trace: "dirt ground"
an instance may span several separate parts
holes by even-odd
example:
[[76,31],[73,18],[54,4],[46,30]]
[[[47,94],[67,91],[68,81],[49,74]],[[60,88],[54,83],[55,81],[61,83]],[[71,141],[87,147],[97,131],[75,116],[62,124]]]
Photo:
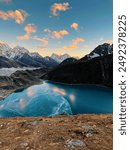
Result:
[[64,116],[60,116],[51,118],[44,117],[32,118],[1,118],[0,121],[0,150],[67,150],[71,149],[78,150],[110,150],[114,149],[112,148],[113,142],[112,144],[113,138],[112,134],[113,132],[113,126],[112,115],[84,115],[68,116],[62,115]]

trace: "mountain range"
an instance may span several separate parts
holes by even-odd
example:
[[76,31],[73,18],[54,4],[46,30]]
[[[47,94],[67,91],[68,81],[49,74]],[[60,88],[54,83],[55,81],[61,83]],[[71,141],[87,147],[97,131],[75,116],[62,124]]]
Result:
[[99,57],[111,54],[113,53],[113,45],[112,45],[105,43],[96,47],[90,54],[88,54],[82,58],[80,60],[78,57],[74,58],[67,54],[59,55],[53,53],[50,58],[49,56],[43,57],[38,53],[30,53],[29,50],[25,49],[26,48],[19,46],[15,46],[17,47],[12,48],[7,44],[3,42],[0,42],[0,68],[8,68],[15,67],[13,68],[22,67],[32,67],[49,68],[53,68],[57,66],[58,66],[61,62],[63,66],[63,64],[71,62],[81,60],[79,61],[84,61],[92,59],[96,57]]
[[1,42],[0,43],[0,68],[4,67],[8,68],[15,67],[15,68],[20,67],[38,67],[43,68],[41,67],[49,68],[53,68],[57,66],[60,63],[66,59],[71,57],[67,54],[61,55],[52,54],[52,55],[50,58],[49,56],[43,57],[38,53],[31,53],[26,49],[23,47],[17,46],[13,48],[11,48],[8,44]]

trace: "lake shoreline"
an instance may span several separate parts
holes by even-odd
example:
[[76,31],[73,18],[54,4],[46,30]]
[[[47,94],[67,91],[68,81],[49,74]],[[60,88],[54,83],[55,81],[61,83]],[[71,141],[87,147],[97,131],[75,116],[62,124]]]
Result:
[[6,76],[6,73],[5,76],[0,76],[0,100],[4,99],[5,98],[15,91],[20,89],[23,88],[25,89],[29,87],[30,86],[40,84],[44,83],[42,82],[44,81],[48,81],[53,83],[65,85],[69,85],[72,86],[72,85],[76,86],[80,85],[87,86],[94,86],[106,88],[112,89],[112,87],[101,85],[103,84],[95,84],[79,83],[74,84],[68,83],[58,82],[50,80],[42,79],[40,78],[48,72],[48,70],[42,68],[38,68],[35,70],[21,70],[17,71],[12,74],[10,75],[12,76]]
[[73,146],[73,141],[76,141],[80,143],[80,146],[76,146],[73,148],[80,150],[90,150],[94,149],[99,150],[112,150],[113,140],[112,134],[113,130],[113,121],[112,114],[98,114],[100,115],[92,114],[88,114],[90,115],[83,114],[85,115],[81,115],[67,116],[65,115],[53,117],[33,117],[29,118],[25,117],[19,118],[21,117],[11,118],[0,118],[0,131],[1,129],[0,135],[1,139],[0,140],[0,148],[1,150],[10,149],[21,149],[23,146],[23,149],[36,149],[41,150],[45,149],[50,150],[60,150],[62,149],[67,150],[72,143]]
[[41,83],[33,84],[31,86],[31,84],[27,86],[22,86],[13,90],[5,90],[1,89],[3,90],[0,89],[0,101],[5,99],[6,98],[14,92],[16,92],[22,89],[23,89],[23,90],[28,88],[29,87],[34,85],[38,85],[43,84],[42,81]]
[[1,108],[0,113],[1,117],[9,117],[22,116],[26,117],[37,116],[56,116],[62,114],[94,114],[92,113],[99,114],[104,114],[108,113],[111,114],[112,112],[112,90],[102,87],[88,86],[76,85],[78,86],[67,85],[67,86],[59,84],[51,83],[53,82],[42,81],[43,84],[32,85],[32,86],[25,89],[26,88],[20,88],[18,89],[9,96],[2,101],[0,103]]
[[27,86],[23,86],[23,84],[21,87],[11,90],[9,90],[1,89],[1,85],[0,88],[0,101],[3,100],[7,97],[14,92],[18,91],[16,90],[26,89],[31,86],[35,85],[39,85],[44,83],[45,82],[49,82],[61,85],[70,86],[82,86],[80,85],[85,86],[91,86],[89,87],[93,86],[97,87],[101,88],[99,87],[103,88],[112,89],[111,87],[103,86],[105,85],[93,84],[85,84],[87,83],[83,84],[84,83],[80,84],[71,84],[59,82],[48,80],[43,80],[43,83],[42,81],[36,84],[35,82],[35,84],[31,84]]
[[104,88],[113,89],[113,87],[111,87],[99,84],[91,84],[87,83],[89,84],[85,83],[74,83],[76,84],[72,83],[74,84],[70,83],[71,84],[67,83],[60,82],[49,80],[42,80],[45,82],[49,82],[57,84],[69,86],[69,85],[72,86],[82,86],[80,85],[85,86],[92,86]]

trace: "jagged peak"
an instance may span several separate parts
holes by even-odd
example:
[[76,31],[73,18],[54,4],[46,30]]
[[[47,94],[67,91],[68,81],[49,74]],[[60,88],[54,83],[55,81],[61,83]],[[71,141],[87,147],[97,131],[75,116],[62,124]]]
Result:
[[30,56],[35,57],[41,57],[42,59],[42,57],[38,52],[37,52],[30,53]]

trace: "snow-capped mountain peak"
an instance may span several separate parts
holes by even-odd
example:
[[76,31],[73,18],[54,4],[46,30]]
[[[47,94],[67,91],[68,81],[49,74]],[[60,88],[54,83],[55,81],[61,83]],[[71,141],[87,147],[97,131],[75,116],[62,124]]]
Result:
[[13,58],[17,56],[19,56],[23,54],[29,54],[29,51],[23,47],[17,46],[12,49],[12,53],[11,58]]
[[23,47],[17,46],[12,49],[9,45],[3,42],[0,42],[0,55],[10,59],[14,59],[16,57],[26,53],[27,54],[29,54],[29,51]]
[[53,53],[51,56],[51,58],[58,62],[59,63],[63,62],[64,60],[71,57],[72,56],[67,55],[69,54],[58,55]]
[[105,43],[103,44],[98,46],[88,55],[92,56],[95,55],[95,57],[101,56],[108,55],[113,53],[113,45],[107,44],[109,43]]
[[8,44],[5,43],[0,41],[0,56],[3,56],[10,57],[11,53],[10,53],[12,49],[11,48]]
[[34,53],[30,53],[29,55],[34,58],[42,58],[42,57],[39,53],[35,52]]
[[89,54],[82,58],[80,59],[83,61],[89,60],[94,58],[104,56],[109,55],[113,53],[113,44],[111,45],[107,43],[105,43],[103,44],[98,46]]

